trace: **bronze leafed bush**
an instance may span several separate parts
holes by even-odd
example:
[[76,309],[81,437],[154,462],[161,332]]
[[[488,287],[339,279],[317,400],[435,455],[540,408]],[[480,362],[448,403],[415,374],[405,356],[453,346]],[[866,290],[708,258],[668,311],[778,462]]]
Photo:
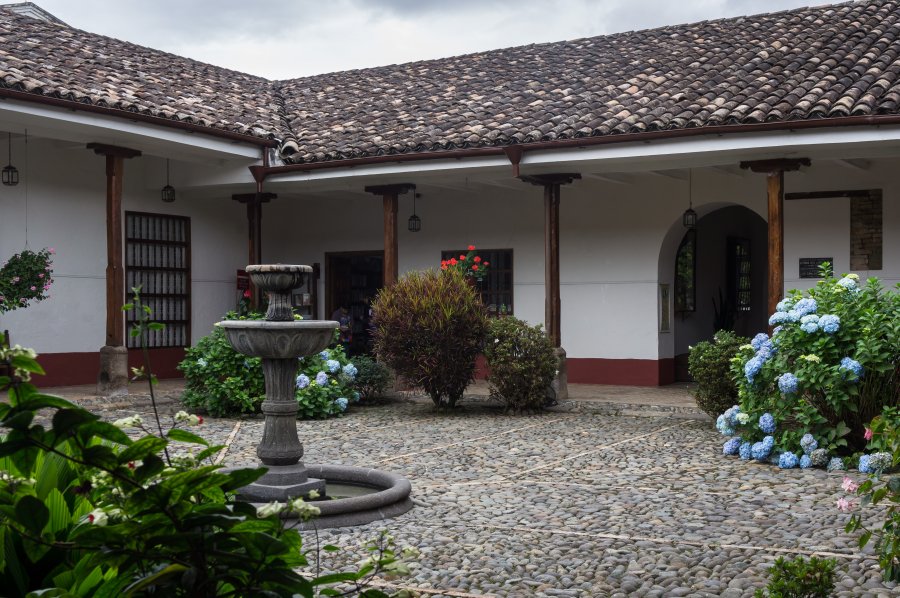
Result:
[[376,352],[382,361],[408,382],[423,389],[439,407],[453,407],[474,377],[475,359],[480,352],[487,328],[487,320],[484,308],[475,290],[458,271],[428,271],[406,273],[396,284],[381,291],[374,302],[374,320],[376,328]]

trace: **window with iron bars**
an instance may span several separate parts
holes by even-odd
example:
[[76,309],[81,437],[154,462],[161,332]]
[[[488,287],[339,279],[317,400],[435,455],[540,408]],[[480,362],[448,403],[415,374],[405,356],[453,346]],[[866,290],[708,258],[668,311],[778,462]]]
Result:
[[[182,347],[190,345],[190,280],[190,219],[186,217],[137,212],[125,212],[125,221],[126,299],[130,302],[131,288],[140,286],[141,302],[151,308],[153,321],[165,324],[165,329],[158,331],[149,331],[146,340],[149,348]],[[133,323],[138,316],[137,309],[127,313],[127,329],[131,331]],[[128,348],[140,347],[140,340],[128,334],[127,339]]]

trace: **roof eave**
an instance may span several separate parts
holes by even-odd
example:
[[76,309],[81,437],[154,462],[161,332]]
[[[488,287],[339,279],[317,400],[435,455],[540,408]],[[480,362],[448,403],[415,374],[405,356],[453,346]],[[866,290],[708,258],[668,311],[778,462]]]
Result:
[[284,174],[379,164],[496,156],[508,155],[509,148],[517,148],[523,152],[560,150],[629,142],[633,143],[711,135],[725,135],[751,133],[860,126],[900,125],[900,115],[890,114],[886,115],[866,115],[823,118],[812,120],[785,121],[723,125],[690,128],[616,134],[600,136],[535,142],[497,146],[411,153],[391,154],[265,167],[261,166],[252,167],[256,180],[261,181],[268,177]]

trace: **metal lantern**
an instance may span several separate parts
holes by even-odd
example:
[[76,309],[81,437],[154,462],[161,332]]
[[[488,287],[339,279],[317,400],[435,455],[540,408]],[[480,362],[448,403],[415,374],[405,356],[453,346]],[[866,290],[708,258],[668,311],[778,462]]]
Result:
[[697,219],[697,213],[692,208],[692,170],[689,170],[689,208],[684,212],[682,222],[683,220],[683,226],[687,228],[692,229],[696,227]]
[[169,158],[166,161],[166,184],[161,190],[161,200],[166,203],[171,203],[175,201],[176,197],[175,189],[169,183]]
[[421,221],[420,217],[416,215],[416,198],[421,196],[420,194],[413,192],[413,198],[414,202],[413,213],[408,220],[408,230],[411,232],[419,232],[421,229]]
[[17,168],[12,165],[11,160],[11,131],[8,135],[8,150],[9,162],[7,166],[2,169],[2,184],[8,186],[16,186],[19,182],[19,173]]

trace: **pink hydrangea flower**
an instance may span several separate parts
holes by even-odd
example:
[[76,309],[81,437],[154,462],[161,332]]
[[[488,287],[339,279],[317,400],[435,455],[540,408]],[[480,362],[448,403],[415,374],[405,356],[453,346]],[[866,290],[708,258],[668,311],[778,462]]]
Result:
[[858,484],[848,477],[843,477],[842,488],[845,492],[852,493],[856,492],[859,486]]
[[51,247],[47,249],[50,254],[55,254],[55,248]]
[[32,291],[36,291],[37,289],[37,287],[35,286],[31,286],[30,289]]
[[873,432],[871,428],[866,427],[865,430],[864,435],[864,439],[868,441],[872,439],[873,437]]
[[43,279],[45,275],[44,273],[39,273],[38,276],[39,279]]
[[838,509],[842,512],[849,512],[854,506],[853,502],[849,501],[845,498],[841,497],[836,501],[836,505]]

